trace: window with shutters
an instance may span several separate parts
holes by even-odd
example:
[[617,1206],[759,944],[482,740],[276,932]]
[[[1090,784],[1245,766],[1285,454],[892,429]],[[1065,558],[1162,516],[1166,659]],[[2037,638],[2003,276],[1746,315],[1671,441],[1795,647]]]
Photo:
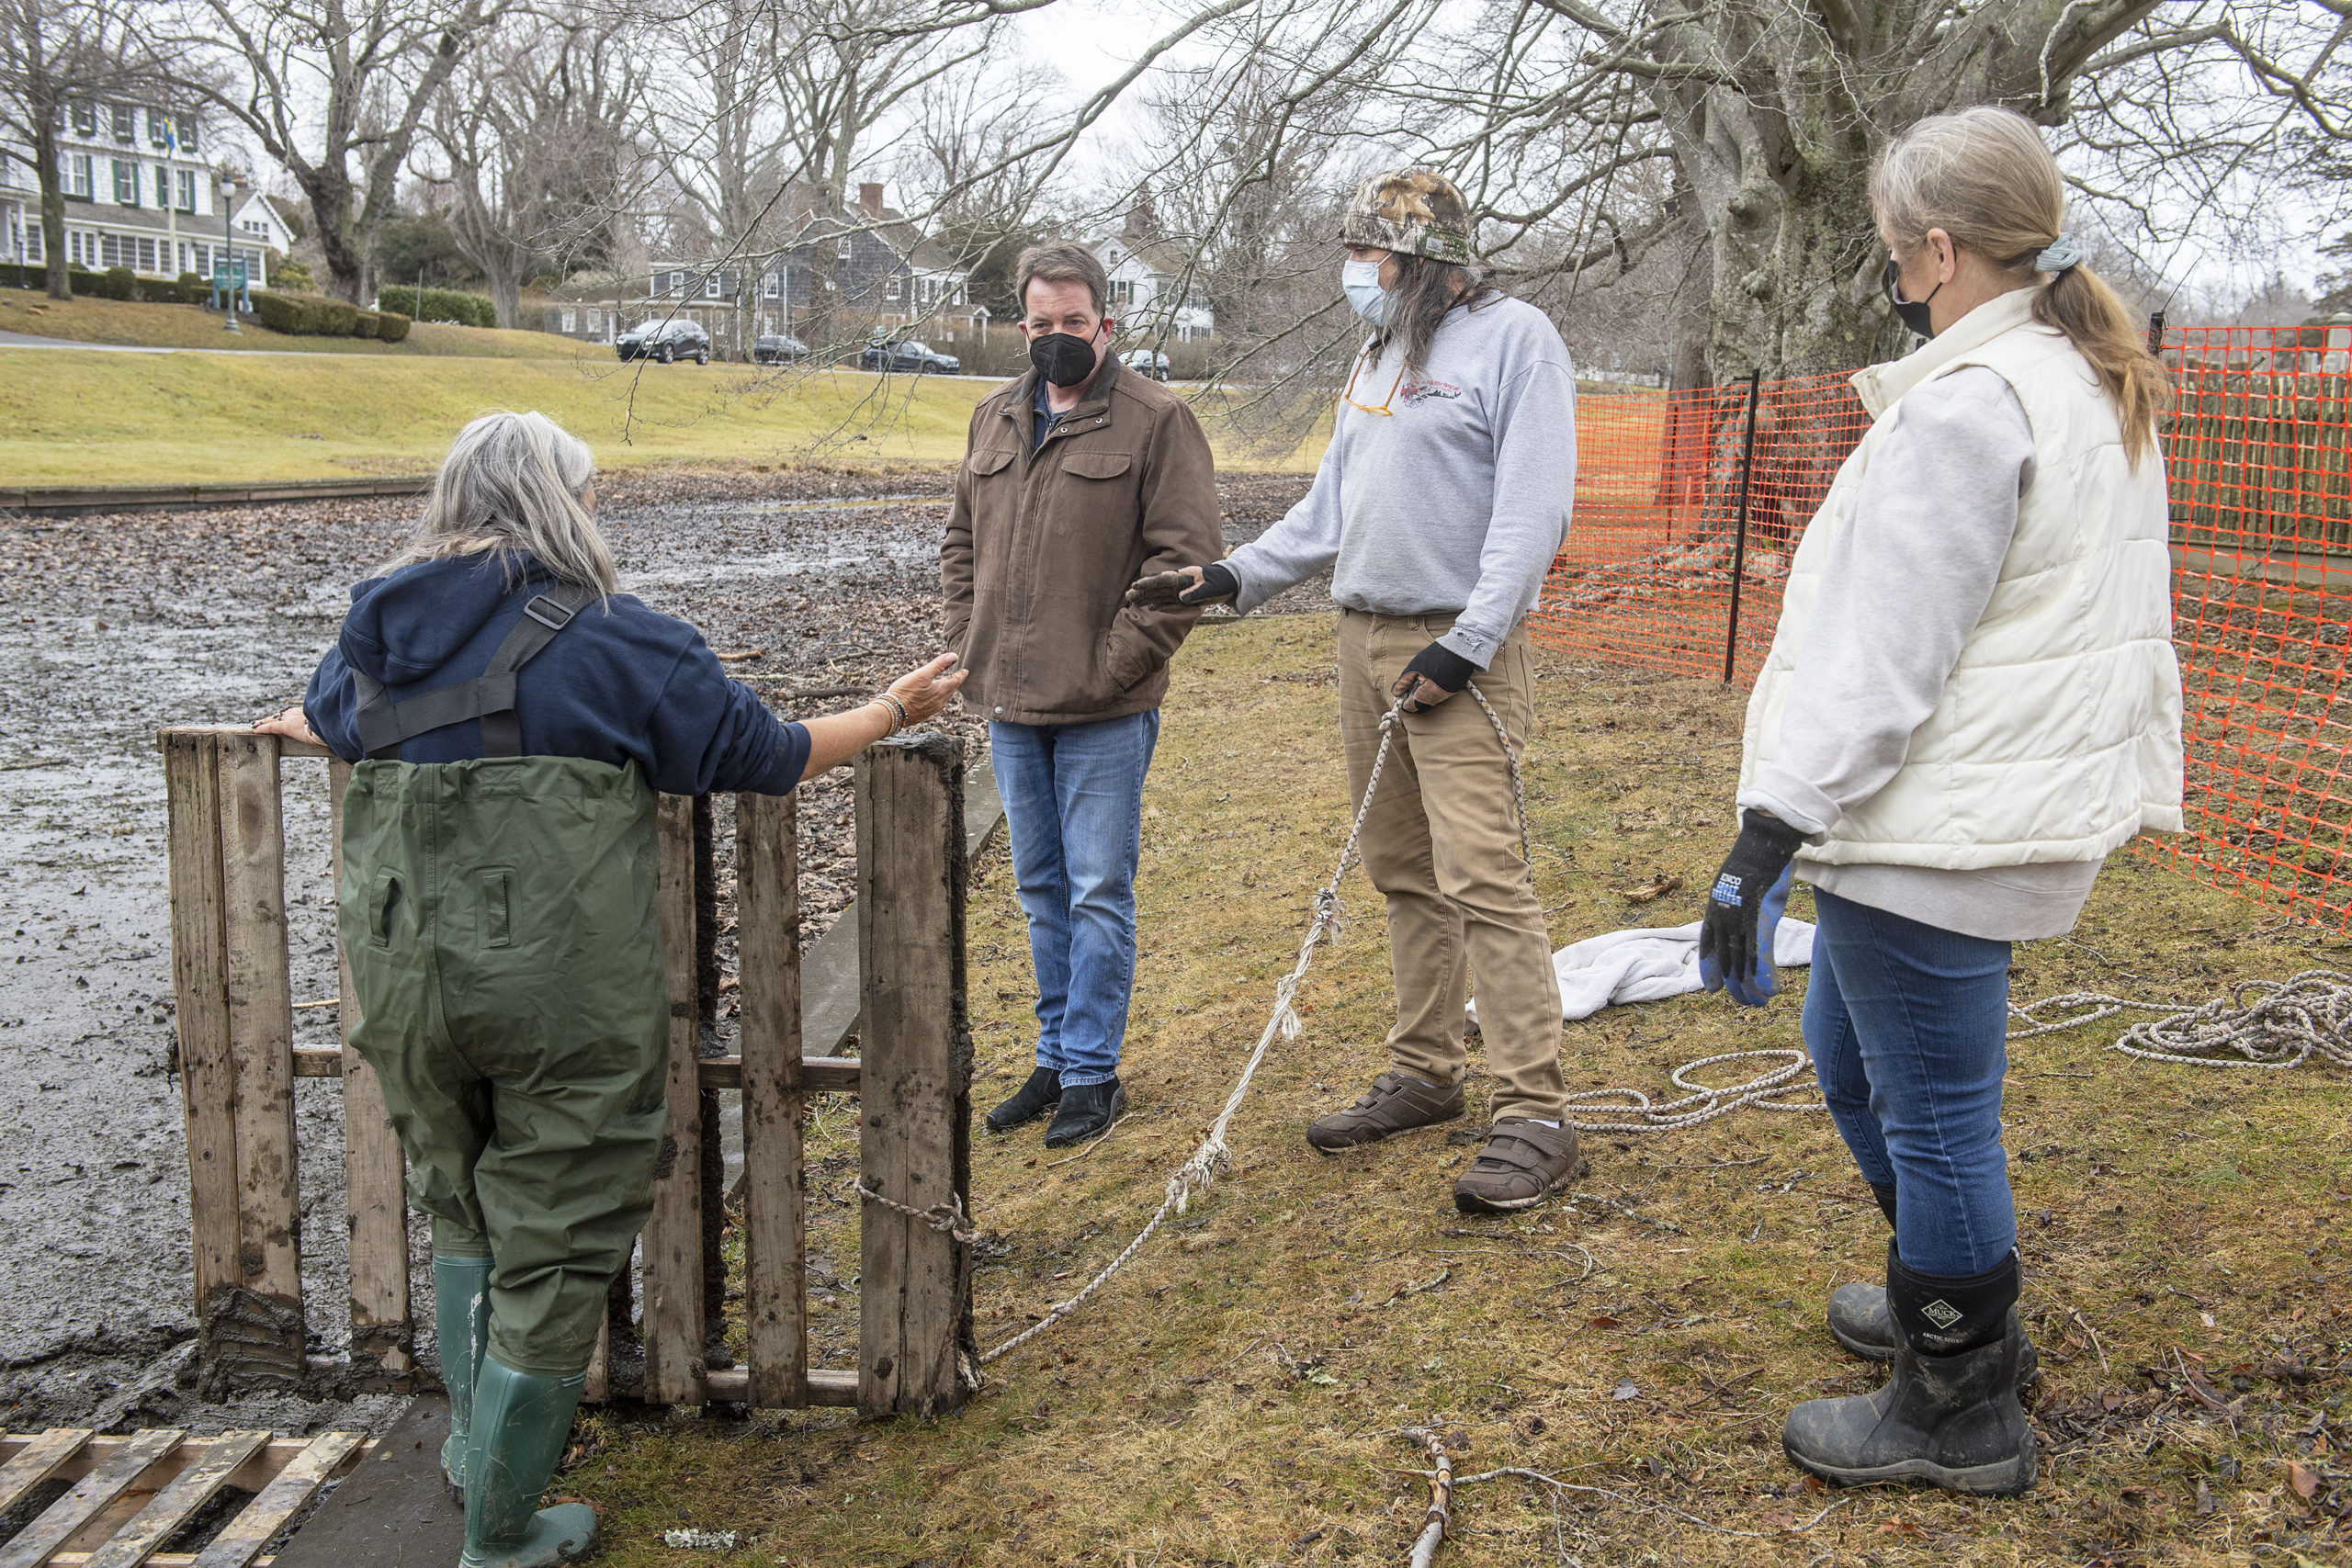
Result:
[[159,209],[172,206],[171,172],[166,166],[158,165],[153,168],[154,183],[154,204]]
[[172,125],[171,117],[164,111],[151,107],[147,112],[149,140],[152,145],[159,149],[167,148],[172,143]]
[[93,196],[93,156],[86,153],[73,153],[65,155],[65,195],[87,200]]
[[184,213],[195,213],[197,205],[197,175],[194,170],[180,170],[176,172],[177,186],[176,208]]
[[135,130],[135,110],[131,105],[117,104],[110,107],[112,134],[116,141],[126,144],[133,141]]
[[178,117],[175,118],[174,128],[177,136],[179,150],[185,154],[192,154],[199,152],[199,132],[197,121],[191,117]]
[[114,199],[119,205],[135,208],[141,204],[139,183],[139,164],[127,160],[112,160],[113,170]]
[[72,105],[71,118],[73,130],[76,134],[86,137],[96,135],[97,125],[96,107],[93,103],[79,102]]

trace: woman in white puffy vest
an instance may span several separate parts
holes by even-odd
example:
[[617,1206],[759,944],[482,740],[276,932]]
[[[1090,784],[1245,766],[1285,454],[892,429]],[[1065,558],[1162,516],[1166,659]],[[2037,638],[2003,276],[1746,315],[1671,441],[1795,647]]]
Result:
[[1871,178],[1890,302],[1926,344],[1853,380],[1875,422],[1841,469],[1795,554],[1774,643],[1748,707],[1740,793],[1743,829],[1712,890],[1701,934],[1703,976],[1741,1002],[1761,1003],[1773,988],[1771,934],[1794,873],[1814,886],[1819,921],[1803,1029],[1836,1123],[1894,1227],[1884,1288],[1848,1285],[1831,1296],[1828,1326],[1849,1350],[1893,1366],[1877,1394],[1804,1403],[1784,1424],[1784,1449],[1805,1470],[1837,1483],[1912,1479],[1968,1492],[2010,1495],[2034,1483],[2035,1445],[2017,1393],[2034,1367],[2014,1309],[2020,1280],[2000,1126],[2010,943],[2070,931],[2109,852],[2141,832],[2181,827],[2180,683],[2172,642],[2166,486],[2155,433],[2166,384],[2121,304],[2064,231],[2062,178],[2035,126],[2010,111],[1981,107],[1920,121],[1882,151]]

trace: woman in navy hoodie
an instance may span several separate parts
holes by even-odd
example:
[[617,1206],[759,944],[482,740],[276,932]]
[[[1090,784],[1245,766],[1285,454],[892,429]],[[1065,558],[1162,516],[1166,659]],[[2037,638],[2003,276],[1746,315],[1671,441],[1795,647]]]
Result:
[[436,1325],[453,1423],[444,1469],[467,1497],[464,1568],[545,1568],[592,1545],[595,1517],[582,1504],[537,1509],[567,1436],[611,1282],[647,1217],[663,1121],[669,1007],[659,947],[655,793],[784,792],[946,705],[965,678],[946,654],[904,676],[867,705],[798,724],[781,721],[722,668],[695,628],[616,591],[616,569],[594,520],[593,461],[586,446],[538,413],[496,412],[468,424],[442,465],[415,538],[383,574],[357,584],[339,640],[322,659],[304,702],[256,728],[320,743],[355,765],[345,800],[339,930],[359,1010],[351,1042],[379,1076],[419,1205],[433,1217]]

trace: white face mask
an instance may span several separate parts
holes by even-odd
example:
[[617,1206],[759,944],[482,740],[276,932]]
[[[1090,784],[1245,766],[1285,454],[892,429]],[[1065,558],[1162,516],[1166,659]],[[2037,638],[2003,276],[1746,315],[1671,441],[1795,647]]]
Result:
[[1350,304],[1365,321],[1376,328],[1385,324],[1390,301],[1380,282],[1381,262],[1351,259],[1343,263],[1341,273],[1342,287]]

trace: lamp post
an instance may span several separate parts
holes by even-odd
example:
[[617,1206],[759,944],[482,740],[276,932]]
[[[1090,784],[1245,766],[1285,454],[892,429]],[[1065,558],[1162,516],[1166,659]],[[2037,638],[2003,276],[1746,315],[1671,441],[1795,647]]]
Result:
[[242,332],[237,318],[233,246],[233,198],[236,187],[233,180],[224,174],[220,182],[223,211],[224,254],[219,270],[222,281],[227,331],[233,333]]

